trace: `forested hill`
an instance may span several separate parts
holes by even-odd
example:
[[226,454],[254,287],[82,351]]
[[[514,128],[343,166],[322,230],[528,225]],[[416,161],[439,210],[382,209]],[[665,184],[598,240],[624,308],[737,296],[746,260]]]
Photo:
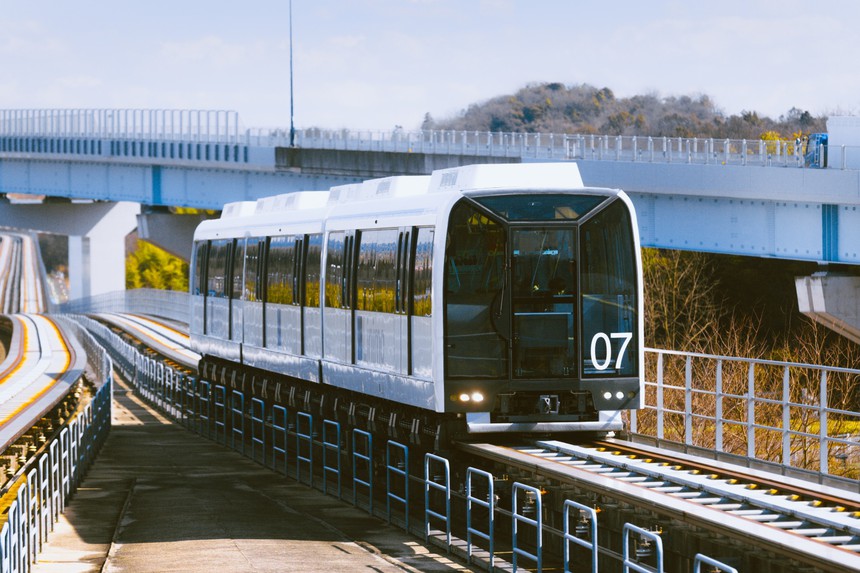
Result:
[[793,139],[806,134],[825,131],[825,117],[816,117],[807,112],[793,107],[777,119],[761,116],[753,111],[744,111],[739,115],[726,116],[707,95],[661,97],[649,94],[617,99],[610,87],[598,88],[586,84],[567,86],[561,83],[530,84],[511,95],[498,96],[482,103],[473,104],[453,118],[436,120],[426,113],[422,129],[471,130],[505,132],[563,133],[747,139]]

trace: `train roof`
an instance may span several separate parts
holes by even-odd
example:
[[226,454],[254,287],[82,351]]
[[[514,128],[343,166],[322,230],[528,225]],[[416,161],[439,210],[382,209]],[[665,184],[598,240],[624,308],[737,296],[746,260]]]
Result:
[[397,176],[373,179],[358,183],[336,186],[328,191],[298,191],[247,201],[228,203],[222,211],[220,219],[202,222],[200,229],[206,235],[215,230],[239,229],[250,224],[259,228],[277,228],[290,221],[316,225],[328,217],[352,217],[388,212],[404,213],[404,207],[415,213],[432,213],[439,205],[453,200],[452,196],[502,190],[521,191],[544,191],[581,189],[586,192],[620,193],[616,190],[600,189],[589,189],[584,186],[577,164],[572,162],[540,163],[479,164],[435,170],[431,175]]
[[443,192],[462,192],[471,190],[512,189],[575,189],[584,187],[577,163],[567,162],[557,162],[557,163],[479,164],[433,171],[431,178],[429,191],[434,193]]

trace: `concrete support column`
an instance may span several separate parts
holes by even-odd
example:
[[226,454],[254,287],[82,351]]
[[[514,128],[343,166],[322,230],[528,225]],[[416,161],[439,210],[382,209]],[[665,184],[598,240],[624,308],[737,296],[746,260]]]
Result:
[[835,275],[827,273],[817,273],[809,277],[796,277],[796,288],[799,310],[814,321],[860,344],[860,277],[854,276]]
[[71,236],[68,238],[69,278],[69,296],[72,300],[91,296],[89,283],[90,269],[89,265],[90,261],[89,238],[78,236]]

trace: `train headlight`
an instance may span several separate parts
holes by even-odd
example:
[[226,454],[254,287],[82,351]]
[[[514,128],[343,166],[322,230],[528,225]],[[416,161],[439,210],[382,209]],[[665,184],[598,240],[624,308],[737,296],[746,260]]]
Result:
[[484,397],[480,392],[473,392],[471,396],[471,400],[474,402],[479,403],[483,401]]
[[616,398],[619,400],[623,399],[625,395],[623,391],[619,391],[617,392],[616,393]]
[[603,394],[604,399],[609,400],[612,398],[612,393],[608,391]]
[[459,396],[459,400],[462,402],[466,402],[470,401],[470,397],[469,394],[465,393],[461,393]]

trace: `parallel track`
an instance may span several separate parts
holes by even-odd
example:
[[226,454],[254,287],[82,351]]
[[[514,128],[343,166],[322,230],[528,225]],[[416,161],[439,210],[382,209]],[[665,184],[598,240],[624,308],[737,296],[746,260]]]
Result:
[[142,344],[171,362],[191,372],[197,372],[200,355],[190,350],[189,336],[172,325],[152,317],[130,314],[100,313],[92,315],[93,318],[122,331]]
[[471,456],[478,456],[506,466],[526,470],[537,476],[579,488],[633,507],[647,509],[661,520],[682,522],[707,532],[828,572],[860,572],[860,500],[856,495],[831,489],[813,488],[785,479],[774,484],[773,476],[689,456],[667,455],[656,450],[618,441],[586,445],[567,444],[555,441],[540,441],[529,445],[510,447],[487,444],[458,444],[458,449]]
[[73,386],[83,376],[86,360],[83,350],[50,319],[41,315],[17,314],[10,317],[13,322],[13,329],[9,353],[0,368],[0,452],[4,451],[19,438],[26,433],[55,406],[65,398]]

